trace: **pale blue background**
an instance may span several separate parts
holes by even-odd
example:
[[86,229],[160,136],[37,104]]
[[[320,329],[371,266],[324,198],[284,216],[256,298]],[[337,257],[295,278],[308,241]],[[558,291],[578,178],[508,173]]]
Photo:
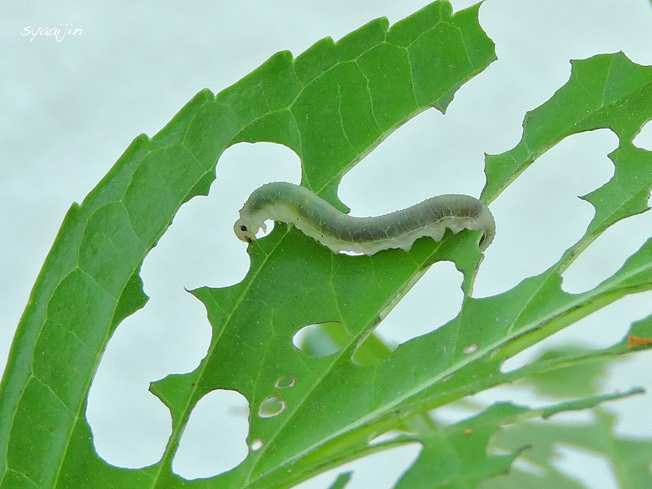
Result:
[[[68,207],[84,199],[138,133],[154,134],[198,91],[206,86],[217,93],[254,69],[276,51],[289,49],[296,55],[324,36],[339,38],[375,17],[387,16],[393,23],[428,3],[415,0],[250,1],[140,2],[39,2],[33,0],[0,4],[0,362],[5,361],[12,335],[34,281]],[[481,9],[481,23],[497,45],[498,61],[459,91],[445,118],[433,110],[423,114],[400,129],[344,178],[340,194],[356,215],[373,215],[404,207],[436,194],[451,192],[479,195],[484,182],[482,154],[505,152],[519,141],[524,113],[546,101],[570,76],[569,59],[622,50],[637,63],[652,64],[652,9],[646,0],[529,0],[487,0]],[[142,271],[151,304],[120,326],[103,360],[91,394],[89,414],[100,454],[114,464],[135,467],[155,463],[170,431],[167,410],[147,392],[147,383],[171,373],[193,370],[205,352],[210,335],[203,308],[182,290],[202,285],[223,286],[239,282],[249,265],[244,246],[230,232],[237,211],[252,189],[269,180],[299,181],[298,159],[288,150],[270,145],[239,145],[223,155],[211,197],[194,200],[182,209],[168,233],[147,260]],[[571,137],[546,154],[491,206],[498,224],[498,237],[487,253],[476,283],[476,296],[494,295],[549,267],[583,232],[592,216],[592,207],[576,198],[604,183],[614,171],[606,156],[618,144],[613,133],[602,131]],[[400,342],[433,329],[455,315],[460,305],[459,277],[450,263],[434,267],[379,328],[387,338]],[[652,232],[652,218],[640,216],[620,225],[598,242],[565,274],[565,288],[572,292],[585,290],[611,274]],[[574,340],[603,348],[621,339],[630,323],[651,313],[649,293],[625,300],[550,339],[549,344]],[[224,416],[236,430],[226,436],[235,443],[225,448],[219,437],[209,436],[175,462],[175,470],[189,477],[209,476],[228,462],[229,455],[244,456],[242,441],[246,428],[246,407],[235,398]],[[362,465],[349,488],[388,487],[419,451],[411,448]],[[607,406],[624,414],[617,428],[621,433],[652,436],[652,399],[648,395]],[[637,357],[616,368],[604,386],[606,392],[641,385],[652,390],[650,354]],[[607,465],[571,453],[562,465],[597,489],[615,487]],[[62,39],[21,36],[23,28],[53,27],[61,24],[83,29],[81,36]],[[487,401],[515,396],[514,391],[500,389],[479,397]],[[198,424],[196,441],[212,429],[208,418]],[[545,402],[519,390],[518,402],[534,404]],[[637,143],[652,149],[652,135],[642,134]],[[532,357],[531,351],[510,362],[512,367]],[[310,487],[326,487],[334,475],[313,483]],[[457,1],[453,7],[462,9],[474,2]]]

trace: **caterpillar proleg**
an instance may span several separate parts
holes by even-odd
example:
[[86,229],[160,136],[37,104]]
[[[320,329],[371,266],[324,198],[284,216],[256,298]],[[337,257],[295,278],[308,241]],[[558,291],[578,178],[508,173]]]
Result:
[[433,197],[408,208],[376,217],[353,217],[343,213],[304,187],[284,182],[275,182],[261,186],[253,192],[239,212],[240,217],[234,224],[234,232],[241,241],[253,242],[259,229],[265,229],[264,221],[268,219],[292,224],[308,236],[313,238],[336,253],[344,251],[373,255],[379,251],[391,248],[410,250],[416,239],[427,236],[437,241],[441,240],[447,227],[455,234],[465,229],[484,231],[479,244],[480,249],[484,251],[493,240],[495,232],[494,218],[486,205],[478,199],[465,195],[445,195]]

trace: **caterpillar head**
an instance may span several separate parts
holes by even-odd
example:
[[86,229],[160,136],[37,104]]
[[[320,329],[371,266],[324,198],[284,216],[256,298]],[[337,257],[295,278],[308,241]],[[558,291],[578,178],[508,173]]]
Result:
[[240,218],[235,222],[234,227],[234,231],[239,240],[250,243],[256,240],[256,234],[261,227],[265,232],[266,228],[264,223],[259,226],[253,225],[244,219]]

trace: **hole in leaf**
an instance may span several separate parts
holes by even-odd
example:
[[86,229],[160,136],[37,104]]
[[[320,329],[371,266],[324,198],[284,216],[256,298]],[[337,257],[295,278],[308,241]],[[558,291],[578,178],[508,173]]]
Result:
[[432,109],[425,111],[399,127],[385,140],[345,175],[339,187],[339,194],[343,202],[352,208],[351,216],[377,216],[408,207],[436,195],[456,193],[478,195],[483,185],[482,151],[487,149],[478,146],[470,149],[469,138],[459,138],[459,134],[468,132],[468,118],[465,129],[458,128],[450,129],[451,133],[445,133],[451,121],[451,115],[444,116],[438,111]]
[[151,380],[162,378],[171,373],[182,373],[194,370],[207,353],[211,337],[211,329],[206,317],[206,310],[199,301],[185,290],[207,285],[225,286],[241,282],[250,267],[250,260],[245,251],[246,245],[236,238],[232,227],[239,209],[253,190],[266,182],[279,180],[299,183],[301,166],[297,155],[285,146],[270,143],[241,144],[228,148],[220,159],[217,179],[211,187],[210,195],[197,197],[184,204],[176,215],[171,226],[145,259],[141,271],[145,291],[151,298],[144,308],[124,320],[113,335],[103,356],[89,394],[87,415],[93,432],[93,440],[99,455],[113,465],[129,468],[142,468],[160,460],[171,432],[170,410],[147,390]]
[[286,409],[287,405],[285,401],[276,396],[270,396],[263,400],[260,405],[258,412],[259,417],[263,418],[267,418],[274,417],[278,415]]
[[628,258],[637,251],[646,241],[649,237],[649,231],[652,227],[652,212],[645,213],[627,218],[611,226],[586,249],[576,259],[562,275],[563,279],[562,287],[564,291],[571,293],[581,293],[592,289],[600,283],[610,277],[620,269]]
[[648,121],[642,128],[640,132],[633,140],[633,144],[638,147],[644,149],[652,151],[652,121]]
[[146,467],[159,461],[165,452],[165,447],[171,433],[171,421],[169,409],[158,399],[146,390],[146,384],[135,376],[130,380],[126,374],[110,376],[106,369],[99,369],[89,395],[86,415],[93,434],[93,442],[99,456],[114,466],[134,469]]
[[291,376],[285,376],[278,379],[275,384],[275,387],[279,389],[289,388],[294,386],[296,382],[295,378]]
[[256,439],[251,442],[250,447],[251,451],[256,452],[262,449],[264,445],[262,440],[258,439]]
[[460,311],[463,298],[463,293],[461,287],[463,276],[451,262],[438,262],[431,266],[418,280],[397,303],[381,313],[381,317],[386,316],[375,330],[378,335],[392,343],[402,344],[416,337],[432,332],[455,317]]
[[[332,469],[294,487],[294,489],[311,489],[332,487],[333,482],[337,479],[338,475],[345,472],[354,472],[354,476],[351,482],[345,487],[349,488],[364,489],[370,488],[377,489],[389,489],[395,487],[397,481],[414,462],[422,450],[422,446],[419,442],[399,447],[393,448],[367,456],[339,467]],[[427,483],[421,487],[428,487]]]
[[[211,186],[209,195],[195,198],[183,205],[175,217],[172,225],[146,259],[145,263],[151,261],[158,271],[170,277],[177,288],[185,287],[191,289],[207,285],[221,287],[239,283],[249,270],[250,262],[246,252],[247,244],[237,239],[232,228],[238,217],[238,212],[252,192],[263,184],[273,181],[286,181],[296,183],[300,182],[300,162],[297,154],[285,146],[278,144],[262,143],[239,143],[228,148],[222,155],[217,166],[217,178]],[[150,291],[149,280],[144,276],[147,291]],[[273,228],[273,222],[269,222],[268,231]]]
[[340,322],[327,322],[325,323],[313,324],[302,327],[293,337],[293,345],[302,352],[314,357],[320,358],[332,355],[342,350],[351,340],[350,334],[346,330]]
[[559,260],[565,251],[582,237],[595,214],[593,205],[576,197],[589,193],[607,182],[614,175],[614,165],[606,155],[619,144],[614,132],[604,129],[570,136],[544,154],[510,185],[490,206],[496,220],[497,231],[495,240],[487,250],[474,284],[474,297],[484,297],[500,293],[511,288],[527,277],[541,273]]
[[246,439],[248,434],[249,424],[247,419],[248,403],[245,397],[238,392],[226,390],[216,390],[205,395],[197,404],[193,410],[183,434],[172,464],[173,471],[182,477],[189,479],[212,477],[232,469],[238,465],[246,458],[248,451]]

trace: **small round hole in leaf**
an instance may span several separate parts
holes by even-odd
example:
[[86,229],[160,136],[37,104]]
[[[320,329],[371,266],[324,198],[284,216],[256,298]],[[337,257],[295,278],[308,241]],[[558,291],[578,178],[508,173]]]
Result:
[[296,382],[295,378],[291,376],[283,376],[276,381],[275,386],[276,388],[280,389],[289,388],[294,386]]
[[258,413],[259,417],[264,418],[270,418],[278,415],[286,409],[287,405],[283,400],[276,396],[270,396],[263,400],[260,405]]

